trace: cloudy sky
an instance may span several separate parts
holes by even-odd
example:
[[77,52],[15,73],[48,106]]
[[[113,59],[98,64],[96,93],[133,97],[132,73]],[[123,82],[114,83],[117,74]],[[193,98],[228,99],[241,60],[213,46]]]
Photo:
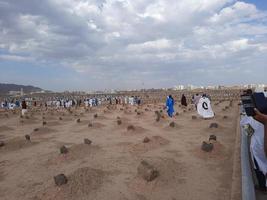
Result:
[[72,90],[116,89],[150,88],[169,87],[180,84],[209,85],[224,85],[254,83],[267,83],[267,1],[261,0],[121,0],[0,0],[0,82],[5,83],[30,84],[55,91]]

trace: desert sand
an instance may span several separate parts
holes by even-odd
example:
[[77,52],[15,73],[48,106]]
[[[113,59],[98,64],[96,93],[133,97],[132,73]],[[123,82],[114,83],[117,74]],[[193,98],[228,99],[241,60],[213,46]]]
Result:
[[[240,194],[241,187],[239,165],[236,153],[239,149],[237,132],[239,113],[238,103],[234,101],[231,106],[229,101],[215,102],[212,107],[216,114],[215,118],[206,120],[200,118],[192,105],[185,108],[175,105],[175,110],[178,114],[173,118],[167,117],[163,103],[151,104],[139,106],[104,106],[96,108],[86,109],[82,108],[74,109],[70,112],[65,110],[54,110],[42,111],[37,108],[29,110],[27,117],[20,118],[20,111],[1,111],[0,116],[0,140],[6,144],[0,148],[0,200],[7,200],[117,200],[218,200],[241,199]],[[143,159],[154,166],[159,171],[159,176],[152,181],[147,181],[138,175],[137,168]],[[212,141],[214,148],[211,152],[205,152],[201,150],[202,141],[207,141],[212,134],[217,136],[217,141]],[[68,179],[67,185],[55,186],[54,176],[64,173]],[[60,155],[60,148],[63,144],[67,147],[68,153]],[[156,121],[155,111],[159,111],[161,115],[160,121]],[[218,128],[210,128],[210,123],[218,123]],[[91,140],[92,144],[84,144],[85,137]],[[25,139],[25,134],[30,135],[30,142]],[[143,143],[144,137],[148,137],[148,142]],[[174,127],[170,126],[170,122],[174,122]]]

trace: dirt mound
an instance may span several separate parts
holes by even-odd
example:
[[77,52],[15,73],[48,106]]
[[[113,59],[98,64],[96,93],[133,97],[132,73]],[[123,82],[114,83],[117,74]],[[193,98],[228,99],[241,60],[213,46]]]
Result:
[[56,186],[53,185],[46,189],[46,191],[41,193],[40,195],[37,195],[37,199],[50,200],[66,200],[89,199],[95,199],[96,192],[99,190],[104,183],[105,180],[109,173],[101,170],[88,167],[83,167],[85,168],[80,168],[75,171],[69,175],[67,175],[68,180],[67,184],[61,186],[60,189]]
[[0,132],[10,131],[14,130],[14,129],[4,125],[2,126],[0,126]]
[[106,125],[103,124],[98,122],[92,122],[88,123],[88,125],[89,128],[93,128],[97,129],[105,127]]
[[126,131],[121,134],[129,136],[133,135],[142,134],[147,131],[146,130],[146,129],[142,127],[138,126],[129,125],[128,127],[127,125]]
[[19,119],[19,123],[22,124],[28,125],[40,123],[41,125],[41,121],[39,121],[39,120],[35,118],[31,118],[27,119],[25,118],[21,118],[23,119]]
[[91,156],[93,156],[99,152],[101,152],[101,148],[99,146],[83,144],[76,144],[78,145],[74,145],[68,148],[68,153],[64,154],[59,154],[57,151],[57,154],[52,154],[50,158],[47,161],[46,165],[60,165],[65,163],[66,162],[71,162],[78,159],[82,159],[87,158]]
[[87,120],[84,120],[79,118],[75,120],[76,127],[77,126],[86,125],[91,121]]
[[47,124],[45,125],[50,126],[56,126],[61,125],[60,122],[56,121],[47,121]]
[[36,134],[40,135],[49,134],[53,132],[56,132],[56,130],[51,129],[47,127],[38,127],[40,128],[35,128],[32,133],[33,134],[38,135]]
[[220,124],[216,122],[212,123],[211,123],[207,125],[207,128],[203,129],[207,132],[214,133],[222,132],[225,128],[226,127],[222,125],[224,124]]
[[28,141],[24,138],[26,137],[18,137],[16,138],[15,138],[5,141],[5,145],[4,146],[0,148],[0,151],[14,151],[26,148],[32,147],[32,146],[37,144],[40,142],[36,142]]
[[225,147],[219,142],[213,141],[211,139],[210,143],[211,141],[213,145],[213,147],[212,151],[208,152],[202,151],[201,149],[201,145],[200,145],[193,150],[192,152],[194,156],[199,158],[202,159],[206,160],[208,159],[223,160],[227,158],[226,154],[227,154]]
[[175,122],[170,122],[165,128],[165,130],[169,131],[174,130],[180,129],[181,127],[181,125],[180,125]]
[[166,139],[161,137],[162,136],[151,136],[153,137],[149,137],[149,142],[144,143],[143,141],[137,144],[130,146],[130,152],[136,154],[141,154],[147,152],[151,150],[157,149],[170,143],[170,141]]
[[152,165],[158,170],[159,174],[159,176],[153,181],[148,182],[141,177],[139,176],[134,177],[128,184],[129,189],[136,193],[136,194],[141,195],[147,198],[148,199],[154,199],[151,196],[152,192],[154,196],[161,195],[162,190],[168,190],[172,185],[176,185],[177,186],[186,182],[186,168],[184,164],[176,162],[174,159],[166,158],[154,158],[152,159],[147,159],[151,165]]
[[127,115],[131,115],[135,113],[130,110],[124,110],[124,114]]
[[96,119],[101,120],[107,120],[108,118],[106,116],[102,115],[98,115],[96,118]]

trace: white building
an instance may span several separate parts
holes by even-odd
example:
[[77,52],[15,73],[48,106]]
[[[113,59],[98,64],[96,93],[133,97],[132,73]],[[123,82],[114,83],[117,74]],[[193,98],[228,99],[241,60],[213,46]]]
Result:
[[185,88],[185,86],[183,85],[176,85],[178,86],[174,86],[174,90],[184,90]]

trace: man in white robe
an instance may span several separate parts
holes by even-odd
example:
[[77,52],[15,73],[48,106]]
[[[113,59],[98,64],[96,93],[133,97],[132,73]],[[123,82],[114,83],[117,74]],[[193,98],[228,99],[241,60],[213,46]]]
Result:
[[204,96],[200,98],[197,105],[197,110],[199,115],[206,119],[211,118],[215,117],[214,116],[214,113],[212,109],[210,100],[205,96]]
[[252,160],[253,164],[259,184],[260,189],[264,191],[266,191],[267,183],[266,179],[267,171],[267,155],[265,154],[264,145],[264,125],[251,117],[246,116],[244,117],[243,117],[240,123],[241,126],[248,124],[253,128],[254,132],[251,138],[250,148]]

